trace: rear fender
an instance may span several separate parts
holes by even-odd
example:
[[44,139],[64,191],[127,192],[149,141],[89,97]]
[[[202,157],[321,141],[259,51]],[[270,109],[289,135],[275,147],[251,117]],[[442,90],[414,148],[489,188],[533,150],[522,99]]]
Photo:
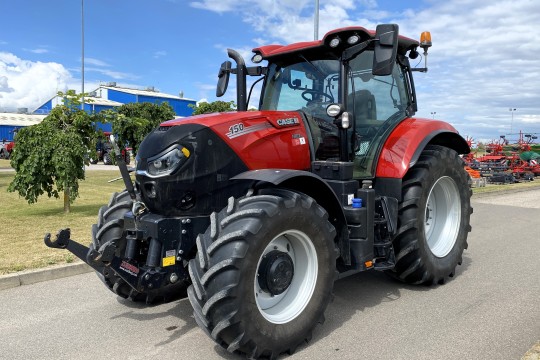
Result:
[[454,150],[459,154],[465,154],[471,151],[466,141],[459,134],[455,128],[446,122],[424,119],[409,118],[398,125],[389,136],[384,145],[377,165],[376,174],[376,178],[385,178],[402,179],[406,173],[418,160],[422,152],[428,144],[445,146]]
[[316,175],[306,171],[283,169],[266,169],[243,172],[230,180],[245,180],[265,182],[277,186],[300,192],[311,197],[329,213],[329,220],[335,228],[337,233],[336,241],[340,250],[341,256],[346,264],[350,263],[350,257],[349,240],[345,216],[339,200],[335,193],[323,179]]

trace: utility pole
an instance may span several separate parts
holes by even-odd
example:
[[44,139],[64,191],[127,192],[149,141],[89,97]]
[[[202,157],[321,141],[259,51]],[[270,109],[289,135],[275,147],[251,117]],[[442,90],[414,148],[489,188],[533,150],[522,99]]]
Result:
[[509,110],[511,113],[511,123],[510,132],[512,135],[513,119],[513,113],[518,109],[514,108],[509,108]]
[[315,4],[314,23],[314,40],[318,40],[319,34],[319,0],[315,0]]
[[82,89],[81,108],[81,110],[84,110],[84,91],[85,93],[84,84],[84,76],[85,72],[84,67],[84,0],[81,0],[81,49],[82,55],[81,59],[82,65],[81,73],[82,75],[82,81],[81,85]]

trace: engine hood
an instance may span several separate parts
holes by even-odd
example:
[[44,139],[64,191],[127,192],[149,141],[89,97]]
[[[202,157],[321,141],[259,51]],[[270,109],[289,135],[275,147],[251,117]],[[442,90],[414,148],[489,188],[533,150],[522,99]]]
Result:
[[293,111],[243,111],[200,115],[172,120],[162,123],[160,129],[171,128],[167,132],[176,127],[184,127],[188,129],[195,126],[200,126],[208,128],[220,138],[239,156],[249,169],[280,168],[305,170],[310,168],[311,159],[310,154],[310,148],[311,138],[308,133],[303,115],[299,112]]

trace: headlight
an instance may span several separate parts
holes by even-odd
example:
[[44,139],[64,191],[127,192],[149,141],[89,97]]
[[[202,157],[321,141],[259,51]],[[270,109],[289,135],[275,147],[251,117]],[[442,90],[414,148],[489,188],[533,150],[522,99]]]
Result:
[[152,176],[161,176],[168,175],[172,173],[184,163],[190,155],[190,151],[186,148],[180,145],[175,145],[172,149],[168,149],[165,153],[161,154],[154,158],[148,158],[148,173]]

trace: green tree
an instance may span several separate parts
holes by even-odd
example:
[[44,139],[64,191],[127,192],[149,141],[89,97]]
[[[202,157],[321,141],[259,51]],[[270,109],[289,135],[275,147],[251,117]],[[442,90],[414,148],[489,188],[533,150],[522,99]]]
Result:
[[226,101],[215,101],[210,103],[206,102],[201,102],[196,105],[187,105],[194,109],[193,115],[198,115],[203,114],[223,112],[236,111],[236,106],[234,101],[224,102]]
[[120,147],[132,147],[134,153],[136,153],[144,137],[148,134],[162,122],[173,119],[176,115],[173,109],[167,101],[159,104],[145,102],[143,103],[129,103],[121,106],[114,110],[105,111],[100,114],[102,122],[108,122],[112,124],[112,132],[118,136],[118,142]]
[[70,212],[70,205],[78,196],[79,181],[84,179],[84,165],[88,165],[88,151],[93,147],[96,135],[93,116],[80,109],[82,95],[71,90],[66,93],[59,92],[58,96],[64,98],[64,104],[54,107],[48,116],[39,124],[20,129],[16,137],[16,142],[11,159],[11,166],[16,170],[16,174],[8,189],[11,193],[16,191],[30,203],[37,203],[38,197],[46,193],[50,197],[59,198],[59,193],[64,192],[64,212]]

